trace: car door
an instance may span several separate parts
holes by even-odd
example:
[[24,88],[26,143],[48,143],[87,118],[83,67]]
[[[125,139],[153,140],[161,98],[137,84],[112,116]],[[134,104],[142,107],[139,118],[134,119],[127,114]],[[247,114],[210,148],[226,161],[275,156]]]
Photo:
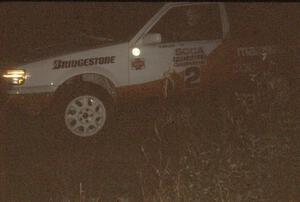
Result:
[[159,95],[163,92],[163,81],[166,75],[169,75],[172,86],[176,93],[189,92],[193,91],[201,86],[201,72],[206,68],[206,58],[212,51],[218,47],[222,40],[222,25],[220,13],[220,8],[218,3],[204,3],[200,4],[185,4],[175,6],[167,10],[157,22],[153,24],[151,29],[143,35],[143,39],[150,35],[158,37],[161,36],[161,40],[156,40],[160,43],[141,43],[135,47],[139,54],[131,54],[129,59],[130,63],[129,73],[130,83],[143,86],[144,92],[148,92]]

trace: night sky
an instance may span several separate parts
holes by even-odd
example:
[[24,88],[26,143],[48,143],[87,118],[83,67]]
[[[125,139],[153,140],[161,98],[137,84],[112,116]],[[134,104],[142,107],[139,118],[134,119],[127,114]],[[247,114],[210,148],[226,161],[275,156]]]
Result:
[[[103,37],[113,38],[119,40],[128,35],[131,27],[119,27],[131,24],[125,21],[130,20],[131,12],[148,12],[139,8],[143,7],[142,3],[121,3],[116,2],[112,3],[91,2],[28,2],[18,2],[10,3],[6,3],[0,3],[0,16],[1,32],[0,37],[1,41],[0,54],[8,58],[14,58],[32,51],[33,49],[50,45],[62,43],[69,41],[78,41],[79,37],[78,33],[85,33]],[[150,11],[160,6],[157,3],[149,5],[147,5],[150,16]]]
[[[70,40],[78,39],[78,32],[82,32],[106,37],[113,36],[114,39],[122,39],[130,35],[130,26],[142,26],[145,19],[135,22],[137,19],[130,19],[134,16],[141,16],[147,14],[149,18],[155,10],[160,7],[163,3],[141,3],[143,2],[128,3],[112,2],[114,3],[91,2],[6,2],[0,4],[0,22],[1,26],[0,35],[0,61],[9,62],[7,61],[29,52],[33,49],[53,44],[61,43]],[[297,30],[299,32],[299,12],[300,8],[299,3],[231,3],[227,4],[233,26],[245,31],[245,33],[252,34],[248,29],[255,27],[259,30],[263,31],[263,29],[274,33],[277,31],[288,38],[295,38]],[[135,25],[129,23],[133,21]]]

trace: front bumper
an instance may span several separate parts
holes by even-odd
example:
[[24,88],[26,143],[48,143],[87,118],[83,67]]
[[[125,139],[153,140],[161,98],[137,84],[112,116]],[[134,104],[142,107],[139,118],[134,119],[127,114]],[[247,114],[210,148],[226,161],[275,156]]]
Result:
[[12,95],[8,95],[6,100],[6,104],[10,107],[16,108],[20,110],[35,116],[35,115],[39,115],[43,110],[47,109],[51,105],[53,98],[53,94],[45,93],[40,93],[36,94],[26,94]]
[[0,109],[1,109],[3,105],[7,102],[8,96],[7,92],[8,88],[8,85],[0,79]]

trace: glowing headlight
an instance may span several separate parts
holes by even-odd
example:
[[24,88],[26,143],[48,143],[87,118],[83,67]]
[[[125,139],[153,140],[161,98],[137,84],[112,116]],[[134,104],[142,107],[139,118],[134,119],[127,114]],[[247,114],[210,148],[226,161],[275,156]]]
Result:
[[7,80],[11,82],[12,84],[17,85],[22,85],[27,77],[26,74],[25,70],[7,70],[7,72],[6,70],[2,76]]

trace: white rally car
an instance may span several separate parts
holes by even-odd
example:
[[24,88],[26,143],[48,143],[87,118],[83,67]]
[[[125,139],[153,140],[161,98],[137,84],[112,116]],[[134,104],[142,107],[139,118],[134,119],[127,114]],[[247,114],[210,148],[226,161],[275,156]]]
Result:
[[187,3],[167,3],[159,9],[129,41],[116,44],[112,42],[90,49],[78,51],[16,66],[6,68],[2,76],[10,85],[8,92],[11,102],[16,100],[21,108],[28,108],[35,111],[42,109],[49,109],[56,114],[55,119],[64,129],[67,133],[82,137],[87,137],[102,133],[109,124],[113,115],[114,109],[113,105],[117,104],[122,98],[145,96],[161,96],[164,92],[164,82],[168,75],[177,75],[171,85],[175,85],[178,92],[186,91],[191,92],[198,87],[201,82],[201,72],[206,64],[206,56],[218,47],[229,32],[229,25],[225,8],[223,3]]

